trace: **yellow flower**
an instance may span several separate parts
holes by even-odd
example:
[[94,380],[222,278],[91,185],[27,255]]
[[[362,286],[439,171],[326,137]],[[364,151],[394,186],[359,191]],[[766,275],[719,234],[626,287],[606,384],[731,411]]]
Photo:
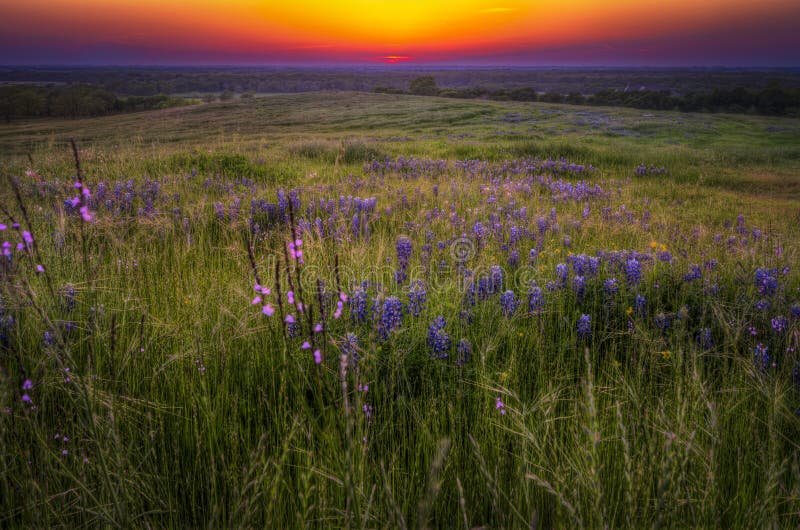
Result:
[[628,307],[626,311],[627,316],[628,315],[631,315],[633,313],[633,309],[632,307]]
[[662,244],[660,248],[662,252],[666,251],[667,249],[666,245],[664,245]]
[[655,249],[658,245],[659,244],[655,241],[651,241],[650,244],[650,248]]
[[662,356],[662,358],[666,360],[670,358],[671,356],[671,352],[667,350],[665,350],[657,353]]

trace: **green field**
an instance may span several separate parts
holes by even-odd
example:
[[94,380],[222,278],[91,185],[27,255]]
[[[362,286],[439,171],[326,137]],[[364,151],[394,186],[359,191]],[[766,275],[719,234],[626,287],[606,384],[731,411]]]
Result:
[[[672,112],[338,92],[269,96],[91,119],[23,121],[0,125],[0,221],[9,249],[0,270],[0,526],[15,527],[445,528],[590,527],[795,527],[800,525],[800,281],[800,119]],[[294,229],[303,241],[303,265],[284,251]],[[249,245],[260,283],[273,291],[255,305]],[[80,198],[70,138],[75,138],[87,196]],[[307,310],[290,309],[289,289]],[[348,295],[336,319],[338,293]],[[268,302],[276,314],[266,317],[260,307]],[[290,312],[298,325],[280,322]]]

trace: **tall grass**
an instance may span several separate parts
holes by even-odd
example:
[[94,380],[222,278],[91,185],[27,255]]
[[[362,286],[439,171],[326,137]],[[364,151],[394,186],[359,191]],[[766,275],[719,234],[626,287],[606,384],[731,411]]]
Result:
[[[125,161],[83,160],[83,181],[97,197],[99,184],[135,183],[130,208],[122,210],[95,203],[89,223],[63,204],[75,194],[69,156],[54,152],[28,176],[16,165],[0,197],[6,229],[0,237],[16,244],[28,230],[37,246],[17,252],[0,268],[0,523],[10,527],[545,527],[792,527],[800,524],[800,482],[797,357],[798,320],[790,315],[798,296],[798,229],[791,219],[754,207],[746,213],[747,245],[726,243],[737,231],[738,206],[713,187],[687,188],[680,183],[688,168],[672,165],[670,175],[632,180],[632,154],[555,142],[543,151],[599,166],[596,172],[562,177],[601,185],[608,193],[585,200],[555,200],[545,186],[524,187],[519,176],[469,176],[449,165],[446,172],[408,179],[390,170],[384,176],[365,175],[360,163],[380,151],[366,142],[330,142],[323,138],[282,144],[286,153],[257,165],[239,149],[212,155],[166,148],[162,158],[140,150],[124,175],[113,175]],[[304,266],[285,256],[284,247],[292,238],[289,217],[261,218],[250,213],[250,199],[274,201],[280,185],[298,192],[301,202],[294,228],[307,220],[306,206],[342,196],[376,197],[378,206],[365,217],[370,233],[353,234],[350,217],[336,217],[337,236],[303,231]],[[629,284],[622,272],[604,263],[580,296],[573,287],[545,289],[569,254],[631,250],[654,256],[663,245],[674,255],[673,265],[656,259],[643,267],[641,284]],[[423,279],[429,296],[418,317],[406,312],[399,327],[382,339],[371,314],[360,323],[346,302],[340,319],[333,318],[340,289],[352,297],[363,280],[370,280],[370,303],[395,295],[408,305],[408,283]],[[325,334],[311,334],[324,355],[321,365],[300,344],[310,336],[304,327],[294,338],[278,316],[289,312],[287,271],[320,322],[324,308]],[[497,264],[522,305],[506,317],[496,292],[469,305],[467,268],[477,279]],[[519,243],[520,265],[509,265],[510,225],[518,224],[536,233],[538,217],[548,218],[555,208],[557,226]],[[765,297],[753,280],[756,268],[786,268],[768,310],[756,308]],[[285,305],[270,319],[252,304],[254,273]],[[432,320],[441,314],[452,342],[446,360],[433,356],[427,337]],[[413,243],[407,281],[396,284],[397,242],[402,235]],[[542,311],[527,311],[532,279],[546,292]],[[500,227],[479,246],[471,231],[476,220],[491,230],[492,213]],[[696,283],[684,280],[690,264],[717,261]],[[432,139],[407,155],[438,157],[442,145]],[[575,324],[580,314],[592,315],[591,336],[582,339]],[[473,346],[470,360],[459,364],[456,346],[464,338]],[[768,346],[771,360],[765,367],[753,354],[756,343]],[[161,183],[151,210],[147,205],[148,180]],[[786,315],[788,330],[774,333],[770,318]],[[620,292],[609,298],[602,282],[614,275]],[[471,246],[462,262],[454,245],[465,235]],[[644,313],[633,310],[637,293],[648,300]],[[671,161],[670,146],[646,147]],[[701,329],[711,330],[713,346],[697,340]],[[510,212],[527,207],[527,221],[513,220]],[[665,332],[655,322],[662,312],[672,323]],[[348,332],[359,337],[355,350],[345,344]],[[539,246],[538,258],[528,263],[528,249]]]

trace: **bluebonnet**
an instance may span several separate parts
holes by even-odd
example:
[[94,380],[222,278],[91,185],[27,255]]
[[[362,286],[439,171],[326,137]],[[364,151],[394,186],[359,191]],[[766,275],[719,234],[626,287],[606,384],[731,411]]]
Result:
[[368,299],[366,291],[363,286],[358,288],[349,296],[348,301],[351,319],[355,322],[360,323],[366,322],[368,315]]
[[575,292],[578,299],[582,299],[585,293],[586,282],[584,276],[578,276],[573,276],[573,289]]
[[766,269],[758,268],[755,274],[755,284],[758,289],[758,292],[763,295],[773,295],[778,289],[779,285],[777,277],[777,268]]
[[403,307],[401,301],[396,297],[387,297],[380,306],[378,318],[378,334],[384,340],[388,338],[389,334],[400,326],[402,319],[402,313]]
[[563,263],[559,263],[556,267],[556,275],[559,280],[562,287],[566,287],[568,277],[568,273],[569,273],[567,265]]
[[635,258],[631,258],[626,261],[625,268],[626,279],[629,284],[634,285],[638,285],[641,280],[641,265],[639,261]]
[[771,319],[771,325],[773,330],[777,333],[781,333],[785,331],[788,327],[789,322],[785,317],[781,316],[776,317]]
[[762,344],[763,343],[758,343],[754,350],[754,361],[756,369],[762,371],[766,371],[772,364],[772,358],[769,354],[768,347]]
[[532,313],[534,313],[542,311],[545,305],[544,293],[540,287],[533,285],[528,292],[528,310]]
[[512,250],[509,254],[509,258],[508,260],[509,266],[514,267],[518,266],[519,260],[519,252],[516,250]]
[[603,286],[604,292],[608,295],[612,297],[616,295],[619,291],[619,287],[618,283],[616,279],[612,277],[605,280]]
[[415,317],[419,316],[424,307],[427,300],[427,289],[424,282],[421,280],[416,280],[409,286],[408,295],[409,303],[408,308],[411,314]]
[[579,318],[577,322],[577,332],[579,337],[584,339],[589,337],[592,331],[591,324],[591,316],[587,314],[582,314]]
[[713,347],[714,343],[712,333],[710,329],[706,328],[702,328],[699,332],[697,339],[698,343],[703,350],[708,351]]
[[641,316],[644,316],[646,312],[647,302],[644,296],[637,294],[634,303],[633,308],[636,313]]
[[500,299],[500,303],[502,311],[505,317],[509,317],[515,312],[520,302],[517,300],[514,291],[508,290],[501,295]]
[[360,359],[359,341],[357,336],[352,333],[347,333],[344,338],[341,344],[341,349],[342,353],[346,354],[353,364],[357,364]]
[[702,278],[702,271],[700,266],[696,264],[691,264],[688,273],[684,276],[684,280],[688,283],[693,282]]
[[472,353],[472,346],[469,340],[465,338],[462,338],[457,345],[456,349],[458,356],[456,361],[457,365],[461,366],[465,364],[470,360]]
[[432,356],[441,359],[447,358],[451,345],[451,340],[445,329],[446,323],[445,319],[441,316],[436,317],[431,325],[428,329],[427,343],[432,352]]

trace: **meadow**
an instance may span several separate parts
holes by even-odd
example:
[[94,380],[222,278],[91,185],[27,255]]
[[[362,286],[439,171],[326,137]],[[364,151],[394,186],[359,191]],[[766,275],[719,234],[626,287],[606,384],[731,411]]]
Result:
[[797,527],[800,523],[800,283],[800,119],[720,114],[702,114],[345,92],[264,96],[93,119],[39,119],[0,125],[0,242],[0,525],[5,527],[416,528]]

